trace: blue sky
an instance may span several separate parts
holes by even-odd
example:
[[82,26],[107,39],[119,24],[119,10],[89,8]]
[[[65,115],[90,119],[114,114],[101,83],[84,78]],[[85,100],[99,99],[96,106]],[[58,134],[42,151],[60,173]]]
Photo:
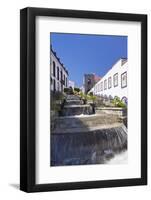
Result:
[[66,67],[69,73],[69,79],[75,82],[78,87],[82,86],[84,74],[89,73],[94,73],[102,77],[112,66],[118,59],[122,57],[127,58],[127,36],[121,36],[99,35],[94,35],[78,34],[50,33],[50,39],[52,46],[53,50],[56,51],[57,55],[61,61]]

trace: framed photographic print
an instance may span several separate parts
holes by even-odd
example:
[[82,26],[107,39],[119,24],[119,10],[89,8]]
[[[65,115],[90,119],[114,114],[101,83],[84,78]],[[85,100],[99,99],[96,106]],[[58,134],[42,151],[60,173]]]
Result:
[[86,11],[39,8],[26,8],[21,10],[20,15],[20,189],[27,192],[33,192],[78,189],[82,189],[139,185],[147,185],[147,16],[142,14],[132,14]]

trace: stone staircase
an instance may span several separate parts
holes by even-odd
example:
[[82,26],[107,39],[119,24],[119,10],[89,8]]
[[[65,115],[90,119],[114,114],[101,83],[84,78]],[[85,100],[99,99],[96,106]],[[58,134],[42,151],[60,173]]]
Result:
[[55,125],[53,131],[53,133],[70,132],[72,129],[72,132],[76,131],[81,129],[81,131],[86,131],[90,130],[90,127],[94,129],[96,128],[97,129],[102,127],[103,128],[108,128],[112,126],[115,127],[117,124],[117,126],[121,123],[122,123],[121,119],[117,116],[113,115],[109,115],[99,114],[98,115],[94,114],[95,115],[90,115],[76,116],[58,117],[56,118],[54,123]]
[[68,95],[64,104],[64,106],[61,113],[61,116],[72,116],[84,114],[84,115],[88,114],[87,115],[93,114],[93,109],[91,105],[87,104],[83,104],[83,102],[80,98],[79,96],[73,95]]
[[[68,95],[63,109],[62,116],[55,118],[54,125],[51,129],[51,166],[75,165],[92,164],[96,164],[105,163],[108,158],[113,157],[116,152],[122,151],[127,148],[127,128],[123,124],[121,120],[118,115],[107,114],[102,111],[98,114],[93,114],[89,111],[93,111],[90,105],[83,104],[83,103],[79,97],[72,95]],[[84,108],[88,108],[85,111]]]

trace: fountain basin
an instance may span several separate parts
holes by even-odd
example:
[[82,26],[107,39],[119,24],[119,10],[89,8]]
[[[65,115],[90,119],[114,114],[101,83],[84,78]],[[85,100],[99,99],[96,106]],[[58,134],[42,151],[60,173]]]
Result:
[[51,154],[50,158],[51,162],[50,165],[53,166],[78,165],[93,164],[105,164],[110,159],[117,153],[124,151],[127,147],[127,129],[124,125],[121,116],[118,112],[108,110],[106,111],[102,109],[95,114],[93,105],[87,104],[83,105],[79,97],[74,95],[68,95],[65,102],[62,105],[61,116],[56,117],[51,125]]
[[127,147],[127,129],[122,125],[118,125],[120,126],[105,129],[89,130],[86,131],[88,132],[75,132],[72,130],[70,134],[65,133],[63,134],[52,134],[51,137],[51,166],[77,165],[94,164],[104,164],[110,159],[117,153],[124,151]]

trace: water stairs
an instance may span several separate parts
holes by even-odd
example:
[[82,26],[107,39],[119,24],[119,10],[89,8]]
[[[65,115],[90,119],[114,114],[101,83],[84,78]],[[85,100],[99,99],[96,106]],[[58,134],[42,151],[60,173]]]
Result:
[[60,116],[55,119],[54,125],[51,131],[51,166],[77,165],[90,164],[105,164],[106,161],[115,155],[115,153],[125,150],[127,147],[127,129],[122,122],[118,115],[105,114],[105,113],[94,114],[92,105],[84,104],[82,100],[78,96],[72,95],[68,95],[65,102],[63,109]]

